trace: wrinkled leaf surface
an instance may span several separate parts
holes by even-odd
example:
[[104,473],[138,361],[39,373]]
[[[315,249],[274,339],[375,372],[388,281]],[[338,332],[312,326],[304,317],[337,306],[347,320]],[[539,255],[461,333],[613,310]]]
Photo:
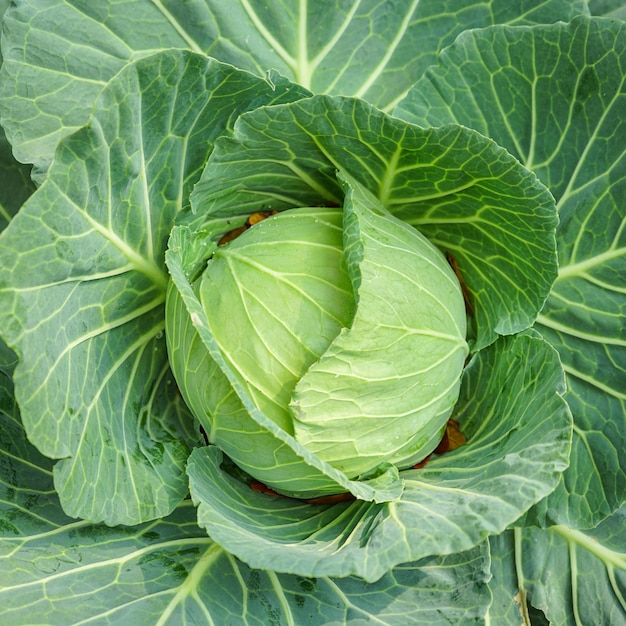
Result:
[[37,447],[50,458],[62,459],[55,467],[55,484],[67,513],[95,521],[133,524],[169,513],[188,491],[183,470],[190,446],[200,439],[171,377],[164,338],[164,303],[168,278],[164,263],[165,246],[175,214],[182,208],[211,148],[210,138],[225,131],[239,110],[284,98],[298,98],[301,92],[287,84],[280,87],[192,53],[170,51],[130,64],[101,95],[89,125],[68,138],[60,148],[47,179],[3,233],[0,245],[0,266],[3,272],[0,294],[0,331],[22,359],[14,378],[26,430]]
[[6,14],[7,27],[3,50],[6,58],[0,90],[3,122],[20,162],[34,162],[39,176],[47,169],[60,139],[85,124],[98,94],[126,62],[163,49],[180,48],[202,53],[263,76],[271,68],[316,91],[362,96],[377,105],[389,106],[400,98],[433,60],[438,51],[464,29],[499,23],[538,23],[569,19],[588,10],[584,0],[536,0],[512,3],[508,0],[464,0],[462,8],[455,0],[400,0],[392,4],[379,0],[352,2],[284,0],[271,3],[254,0],[196,0],[184,2],[176,0],[34,0],[19,3]]
[[575,437],[570,468],[555,494],[537,509],[535,518],[543,524],[552,520],[585,528],[596,524],[626,500],[626,354],[626,204],[626,120],[623,113],[626,102],[626,23],[617,20],[579,18],[572,23],[528,29],[500,27],[465,33],[441,55],[439,64],[428,72],[395,111],[398,116],[420,124],[444,124],[454,121],[475,128],[504,146],[536,173],[555,195],[561,221],[557,232],[560,272],[536,326],[559,351],[568,379],[567,399],[575,416]]
[[385,503],[355,501],[321,505],[258,493],[222,469],[223,454],[214,446],[193,450],[188,467],[192,497],[199,505],[198,520],[216,541],[254,567],[266,567],[302,575],[356,575],[375,581],[390,567],[405,560],[465,550],[516,521],[522,511],[551,491],[567,463],[571,433],[571,414],[562,397],[564,383],[556,352],[542,339],[523,335],[500,340],[474,357],[463,378],[460,403],[454,415],[468,439],[468,444],[430,461],[423,469],[400,472],[405,485],[401,498]]

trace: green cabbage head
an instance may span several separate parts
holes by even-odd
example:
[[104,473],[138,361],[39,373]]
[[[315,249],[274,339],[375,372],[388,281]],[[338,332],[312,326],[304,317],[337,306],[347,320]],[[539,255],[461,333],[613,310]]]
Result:
[[[264,484],[284,494],[308,498],[346,490],[314,466],[322,461],[354,480],[367,479],[392,465],[399,469],[411,467],[433,451],[440,440],[459,393],[461,373],[467,356],[465,304],[460,284],[443,254],[413,227],[391,215],[370,192],[351,181],[342,207],[303,207],[283,211],[260,221],[229,242],[216,247],[192,286],[206,316],[212,349],[199,338],[194,321],[177,296],[168,299],[168,338],[171,364],[182,394],[212,443],[220,447],[239,467]],[[281,430],[265,427],[269,420]]]

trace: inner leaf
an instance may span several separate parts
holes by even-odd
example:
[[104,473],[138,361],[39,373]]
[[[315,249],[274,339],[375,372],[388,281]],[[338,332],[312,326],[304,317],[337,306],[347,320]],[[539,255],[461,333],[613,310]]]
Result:
[[342,211],[337,209],[301,208],[283,212],[258,223],[232,242],[219,248],[210,262],[201,282],[200,296],[204,309],[208,312],[212,331],[225,357],[258,407],[289,433],[294,432],[287,407],[296,383],[304,373],[324,352],[341,329],[350,323],[354,307],[354,296],[343,257],[342,230]]
[[361,185],[344,175],[349,184],[345,207],[344,241],[346,258],[357,292],[358,305],[352,325],[340,333],[319,361],[314,364],[298,384],[292,405],[296,438],[322,459],[353,477],[368,473],[379,463],[390,462],[402,467],[412,466],[433,450],[441,438],[443,428],[458,398],[461,374],[467,352],[465,307],[459,282],[441,252],[416,230],[394,217]]

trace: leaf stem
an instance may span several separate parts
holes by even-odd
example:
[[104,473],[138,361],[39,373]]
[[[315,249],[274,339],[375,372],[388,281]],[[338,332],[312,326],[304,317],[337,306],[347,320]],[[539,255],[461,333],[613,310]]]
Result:
[[522,532],[522,528],[513,528],[514,540],[514,554],[518,593],[519,598],[518,599],[520,612],[524,626],[531,626],[531,621],[528,611],[527,592],[524,586],[525,576],[524,578],[522,559],[522,541],[523,537]]
[[571,544],[577,544],[604,562],[620,569],[626,570],[626,552],[619,552],[607,548],[590,535],[570,527],[563,525],[555,525],[549,529],[560,535]]

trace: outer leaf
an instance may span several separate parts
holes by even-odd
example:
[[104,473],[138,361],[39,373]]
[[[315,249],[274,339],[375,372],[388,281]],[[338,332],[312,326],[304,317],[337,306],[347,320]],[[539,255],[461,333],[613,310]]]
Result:
[[392,5],[381,0],[349,1],[319,0],[315,2],[292,0],[270,3],[253,0],[230,0],[227,7],[222,0],[98,0],[24,0],[8,12],[3,47],[7,62],[2,71],[2,118],[19,161],[36,163],[38,172],[47,169],[59,139],[86,123],[92,105],[100,91],[128,60],[166,48],[189,48],[262,75],[273,67],[305,86],[320,91],[362,96],[383,107],[399,99],[434,59],[436,53],[464,29],[499,23],[538,23],[566,20],[588,9],[584,0],[524,0],[513,4],[508,0],[464,0],[460,8],[457,0],[399,0]]
[[626,500],[626,326],[623,322],[626,315],[626,210],[623,199],[626,193],[626,119],[623,113],[626,102],[626,23],[613,20],[579,18],[571,24],[530,28],[495,28],[465,34],[441,56],[440,63],[420,81],[395,113],[413,122],[438,125],[453,121],[473,127],[506,147],[540,177],[556,197],[561,222],[557,234],[560,271],[537,326],[558,349],[568,376],[568,396],[577,426],[571,466],[557,492],[538,508],[536,516],[541,523],[553,520],[583,527],[593,526]]
[[[17,539],[21,534],[34,533],[52,530],[60,525],[72,522],[61,510],[52,485],[52,462],[40,454],[27,440],[20,422],[19,410],[14,395],[12,375],[16,362],[15,356],[0,339],[0,559],[3,563],[1,568],[0,589],[4,587],[10,579],[4,559],[11,558],[13,551],[13,545],[7,545],[6,538]],[[33,564],[37,559],[32,559],[16,559],[13,566],[17,571],[21,566],[20,561]],[[44,561],[47,555],[43,549],[41,557]]]
[[[532,603],[543,611],[551,623],[568,624],[583,624],[587,623],[618,624],[626,622],[626,554],[624,550],[626,543],[626,509],[622,507],[593,530],[581,532],[565,526],[556,526],[547,531],[536,529],[516,530],[522,537],[520,557],[523,565],[524,582],[529,591]],[[558,571],[569,573],[565,576],[552,575]]]
[[554,231],[556,220],[552,197],[542,185],[503,150],[478,134],[456,126],[426,130],[397,121],[359,100],[317,96],[288,105],[261,109],[242,116],[235,126],[235,136],[218,141],[209,163],[191,197],[194,210],[208,214],[207,220],[248,214],[254,211],[342,203],[343,194],[334,175],[337,169],[344,170],[375,195],[390,212],[413,225],[442,250],[458,256],[459,267],[473,296],[475,313],[475,350],[493,341],[497,335],[518,332],[532,324],[556,274]]
[[535,623],[530,621],[524,592],[519,590],[517,584],[517,576],[515,558],[515,543],[513,533],[508,531],[490,538],[489,542],[491,557],[491,567],[492,577],[489,583],[489,587],[492,593],[493,599],[487,615],[486,626],[527,626]]
[[397,563],[430,555],[462,551],[480,542],[487,535],[501,532],[519,517],[520,513],[553,489],[567,463],[571,432],[571,414],[561,396],[565,384],[556,353],[543,339],[521,335],[501,340],[475,355],[464,376],[457,415],[469,444],[429,462],[424,469],[400,472],[406,486],[400,500],[384,503],[344,502],[328,506],[260,494],[221,469],[222,453],[214,447],[195,449],[190,458],[189,469],[192,498],[199,504],[199,521],[216,541],[254,567],[268,568],[304,575],[355,575],[374,581]]
[[197,623],[266,625],[288,623],[317,625],[361,623],[368,620],[391,624],[459,624],[480,623],[490,601],[486,582],[489,576],[486,546],[448,557],[438,557],[398,567],[373,586],[353,577],[339,580],[303,578],[250,569],[217,546],[195,523],[195,508],[186,500],[168,518],[132,528],[111,528],[68,519],[62,511],[52,486],[51,463],[26,441],[11,392],[11,362],[0,341],[0,571],[0,620],[5,624],[53,624],[61,626],[91,621],[101,624],[170,624]]
[[66,513],[96,521],[132,524],[168,513],[188,490],[183,471],[190,443],[198,440],[171,376],[163,338],[165,289],[168,280],[164,264],[164,248],[176,212],[181,208],[212,147],[210,139],[225,131],[238,111],[283,98],[297,98],[301,92],[277,80],[278,86],[191,53],[170,51],[135,63],[122,72],[102,94],[89,127],[68,138],[60,148],[48,179],[1,236],[0,266],[6,268],[0,292],[0,330],[22,358],[14,379],[25,425],[33,441],[46,456],[64,459],[55,466],[55,483]]
[[[509,601],[522,601],[531,612],[533,607],[540,610],[551,623],[566,626],[584,624],[626,624],[626,554],[624,550],[626,543],[626,508],[622,507],[594,529],[583,532],[561,525],[545,530],[535,528],[515,529],[491,541],[493,561],[500,561],[516,574],[509,577]],[[495,620],[494,624],[520,624],[515,621],[504,622]]]
[[[56,147],[60,140],[86,123],[95,100],[111,78],[131,59],[165,48],[173,47],[186,48],[188,43],[162,16],[156,6],[149,1],[92,2],[58,0],[24,1],[8,10],[4,22],[3,54],[5,59],[0,76],[0,89],[2,121],[19,161],[33,163],[40,178],[51,162]],[[28,53],[24,56],[26,40]]]
[[[568,19],[588,9],[583,2],[544,1],[511,3],[504,0],[492,0],[486,3],[466,0],[461,4],[448,0],[400,0],[391,5],[383,0],[370,0],[359,2],[324,0],[313,2],[286,0],[271,4],[257,0],[241,0],[231,3],[228,12],[224,11],[219,0],[207,0],[208,11],[230,46],[218,42],[211,47],[211,53],[221,59],[247,63],[244,67],[251,69],[249,57],[258,68],[272,67],[317,93],[334,93],[359,96],[384,109],[399,98],[432,62],[437,52],[462,30],[497,23],[537,23]],[[184,16],[171,0],[164,3],[184,25]],[[238,55],[236,61],[231,60],[234,47]]]
[[[4,19],[4,14],[8,8],[10,4],[10,0],[0,0],[0,20]],[[0,64],[2,61],[2,56],[0,53]]]

